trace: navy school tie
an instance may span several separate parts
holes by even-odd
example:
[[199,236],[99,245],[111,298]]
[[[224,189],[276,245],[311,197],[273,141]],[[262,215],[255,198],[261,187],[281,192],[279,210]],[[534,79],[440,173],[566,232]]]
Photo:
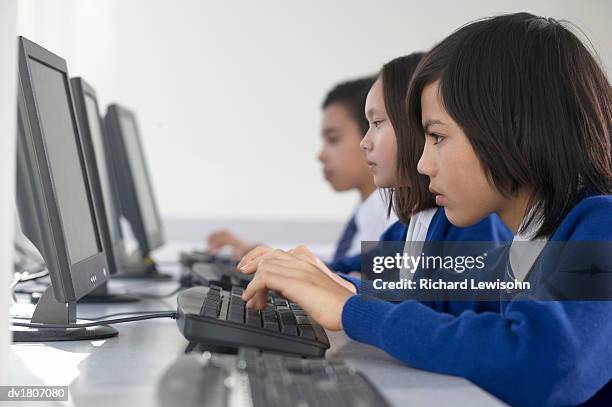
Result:
[[353,240],[357,232],[357,226],[355,218],[355,215],[353,215],[348,222],[340,239],[338,242],[335,254],[332,261],[338,261],[346,256],[351,246]]

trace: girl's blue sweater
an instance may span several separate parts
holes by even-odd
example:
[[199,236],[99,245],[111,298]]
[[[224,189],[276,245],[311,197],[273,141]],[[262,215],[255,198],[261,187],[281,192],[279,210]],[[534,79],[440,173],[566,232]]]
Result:
[[[342,324],[348,336],[356,340],[376,346],[412,366],[431,371],[464,377],[508,403],[523,406],[560,406],[580,404],[590,399],[605,403],[612,390],[612,301],[536,301],[514,300],[502,302],[468,302],[424,303],[413,301],[394,303],[355,295],[345,303],[342,315]],[[612,195],[586,197],[572,209],[551,237],[549,241],[612,241]],[[440,216],[430,227],[428,240],[457,234]],[[605,262],[603,269],[612,270],[612,249],[596,255]],[[546,273],[546,270],[538,269],[534,273]]]

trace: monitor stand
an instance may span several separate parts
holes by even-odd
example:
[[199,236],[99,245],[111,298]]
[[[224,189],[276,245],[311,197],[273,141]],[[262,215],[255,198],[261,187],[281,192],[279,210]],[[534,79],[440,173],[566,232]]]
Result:
[[[101,325],[85,328],[42,328],[42,329],[11,326],[10,328],[13,335],[13,342],[37,342],[60,341],[88,340],[103,339],[113,337],[118,335],[118,331],[110,326],[106,325]],[[67,324],[72,324],[77,323],[76,316],[76,302],[63,303],[57,302],[54,296],[52,286],[49,286],[35,307],[30,323]]]
[[142,257],[133,255],[121,262],[120,272],[114,274],[112,278],[130,278],[143,279],[164,280],[168,280],[172,279],[172,275],[165,273],[159,271],[155,262],[151,257],[147,256]]
[[90,293],[78,300],[79,303],[123,303],[136,302],[141,301],[139,297],[134,295],[128,294],[115,293],[109,292],[108,281],[103,284]]

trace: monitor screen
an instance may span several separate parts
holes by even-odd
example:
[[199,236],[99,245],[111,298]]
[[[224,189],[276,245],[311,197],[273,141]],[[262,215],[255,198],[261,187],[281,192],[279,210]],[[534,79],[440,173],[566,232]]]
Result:
[[88,123],[96,160],[107,218],[112,242],[114,244],[121,239],[119,216],[118,208],[116,206],[112,184],[113,177],[108,166],[101,124],[98,114],[97,104],[94,98],[85,92],[85,105]]
[[129,165],[134,178],[134,182],[142,216],[146,232],[149,236],[159,231],[159,227],[156,212],[153,193],[149,180],[144,154],[141,148],[138,137],[136,126],[131,117],[121,114],[119,120],[128,156]]
[[40,116],[41,126],[50,166],[51,175],[68,248],[70,263],[75,264],[102,252],[96,232],[91,203],[88,198],[85,179],[82,170],[77,142],[77,134],[70,110],[68,86],[64,74],[31,58],[30,65],[34,93]]

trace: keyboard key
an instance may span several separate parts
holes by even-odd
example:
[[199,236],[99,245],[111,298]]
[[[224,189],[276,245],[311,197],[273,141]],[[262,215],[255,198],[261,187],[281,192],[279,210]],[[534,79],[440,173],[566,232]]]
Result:
[[293,325],[294,326],[287,326],[289,325],[282,326],[281,324],[281,332],[287,334],[294,336],[298,336],[298,333],[297,326]]
[[237,304],[243,306],[245,305],[245,301],[239,295],[231,294],[230,297],[230,303]]
[[203,302],[199,312],[199,315],[204,315],[204,313],[206,305],[206,300],[203,301],[205,302]]
[[211,317],[217,317],[218,313],[218,308],[216,303],[208,302],[206,302],[204,308],[203,312],[204,311],[201,315]]
[[299,325],[310,325],[311,323],[310,319],[305,315],[296,315],[296,323]]
[[261,318],[260,314],[258,310],[252,309],[248,308],[250,309],[246,309],[246,324],[250,326],[259,327],[261,327]]
[[216,317],[218,313],[220,298],[217,296],[208,294],[206,297],[200,310],[200,315],[205,316],[212,317]]
[[272,331],[279,332],[279,326],[277,323],[269,322],[264,322],[263,327],[265,329],[271,330]]
[[326,334],[323,328],[318,324],[313,323],[312,326],[315,333],[316,340],[319,342],[325,343],[329,341]]
[[274,310],[263,310],[261,314],[264,322],[272,322],[278,324],[278,320],[276,311]]
[[229,309],[228,313],[228,317],[227,319],[233,322],[244,323],[244,302],[238,297],[232,295],[230,299]]
[[229,308],[229,300],[225,297],[224,296],[220,310],[220,312],[218,318],[221,320],[227,320],[227,316]]
[[295,317],[289,309],[280,309],[278,312],[280,323],[281,328],[281,332],[291,335],[297,336],[298,335]]
[[290,308],[295,312],[302,312],[304,311],[298,304],[294,303],[290,303]]
[[288,308],[289,306],[288,301],[284,299],[278,298],[277,298],[274,303],[278,309],[279,308],[281,307],[284,308]]
[[300,336],[304,338],[314,340],[315,338],[315,333],[313,329],[312,325],[298,325]]
[[244,323],[244,317],[242,313],[238,312],[230,312],[228,317],[227,320],[238,323]]
[[278,332],[280,330],[276,313],[276,311],[266,311],[264,310],[261,315],[262,315],[263,324],[263,328]]

